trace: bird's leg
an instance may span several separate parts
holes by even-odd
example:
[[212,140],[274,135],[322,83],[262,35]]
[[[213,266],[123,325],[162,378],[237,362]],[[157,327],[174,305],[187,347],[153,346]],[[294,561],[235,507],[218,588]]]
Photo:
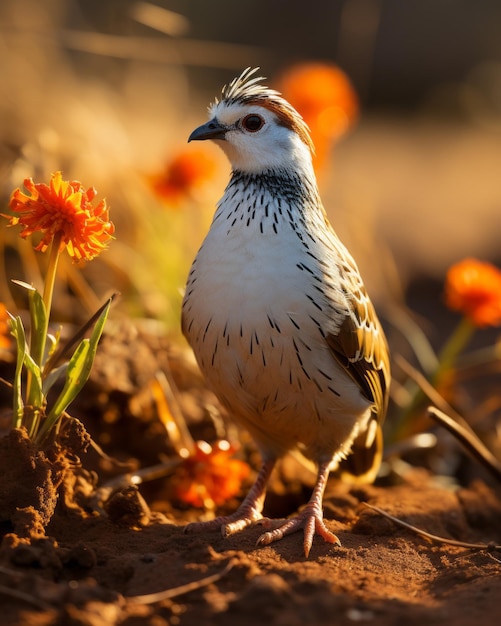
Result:
[[253,485],[245,498],[235,513],[225,516],[220,516],[212,520],[204,522],[197,522],[188,524],[184,530],[188,533],[217,530],[221,529],[223,536],[226,537],[238,532],[249,526],[262,518],[262,511],[264,504],[267,484],[277,459],[270,459],[264,461]]
[[305,556],[308,557],[312,544],[314,535],[319,534],[326,542],[341,545],[338,537],[328,530],[323,520],[322,502],[328,476],[329,476],[329,463],[322,463],[319,468],[316,484],[311,497],[305,508],[299,513],[274,530],[269,531],[263,534],[259,537],[256,545],[267,545],[282,538],[286,535],[296,532],[302,529],[304,530],[304,539],[303,544]]

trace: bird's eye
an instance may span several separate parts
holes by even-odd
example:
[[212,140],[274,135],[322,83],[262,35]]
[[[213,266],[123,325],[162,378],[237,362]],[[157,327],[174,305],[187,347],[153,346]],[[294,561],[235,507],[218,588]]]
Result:
[[260,116],[256,114],[250,114],[243,118],[242,125],[244,129],[250,132],[257,132],[263,127],[264,123],[264,119]]

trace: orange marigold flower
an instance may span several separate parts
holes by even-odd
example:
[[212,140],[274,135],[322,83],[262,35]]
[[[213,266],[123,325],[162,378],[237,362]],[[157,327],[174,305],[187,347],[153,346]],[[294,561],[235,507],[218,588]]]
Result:
[[248,475],[251,468],[244,462],[230,457],[236,451],[226,440],[220,440],[213,447],[204,441],[196,441],[195,452],[183,462],[174,479],[174,494],[177,499],[193,506],[211,508],[222,504],[240,492],[242,482]]
[[0,350],[9,350],[11,346],[11,341],[9,327],[8,323],[9,317],[6,308],[4,304],[0,302]]
[[18,188],[11,195],[9,207],[15,214],[14,216],[3,216],[10,219],[10,226],[20,224],[24,227],[19,236],[25,238],[35,233],[42,233],[42,238],[34,249],[45,252],[57,235],[61,237],[59,252],[66,248],[70,256],[76,261],[82,259],[89,260],[95,257],[106,247],[114,232],[114,225],[109,219],[109,210],[104,199],[95,206],[91,205],[97,193],[93,187],[85,190],[79,181],[62,181],[62,173],[58,171],[52,174],[49,185],[42,183],[34,183],[31,178],[25,179],[24,186],[30,195],[26,195]]
[[179,153],[168,163],[163,171],[148,178],[154,193],[163,200],[176,205],[195,195],[199,187],[211,180],[217,169],[216,163],[210,155],[202,150],[197,150],[190,147],[189,151],[183,151]]
[[447,272],[445,286],[445,300],[448,307],[456,311],[460,311],[474,324],[480,327],[501,325],[501,271],[494,265],[471,258],[467,258],[451,267]]
[[284,73],[279,84],[279,89],[287,100],[296,108],[310,128],[312,138],[316,151],[316,166],[323,163],[333,143],[354,124],[358,117],[359,107],[358,98],[350,81],[344,72],[338,67],[332,64],[317,62],[305,62],[293,66]]

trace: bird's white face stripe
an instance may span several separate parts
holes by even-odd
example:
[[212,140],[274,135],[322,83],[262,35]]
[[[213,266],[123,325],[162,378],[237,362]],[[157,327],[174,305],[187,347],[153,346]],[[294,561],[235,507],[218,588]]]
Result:
[[299,135],[295,128],[296,122],[275,108],[256,102],[245,104],[221,101],[210,108],[209,120],[225,128],[224,139],[218,143],[229,159],[233,169],[248,173],[256,173],[265,170],[283,170],[290,167],[291,160],[295,162],[295,169],[306,172],[312,177],[312,158],[309,136],[305,135],[306,131]]

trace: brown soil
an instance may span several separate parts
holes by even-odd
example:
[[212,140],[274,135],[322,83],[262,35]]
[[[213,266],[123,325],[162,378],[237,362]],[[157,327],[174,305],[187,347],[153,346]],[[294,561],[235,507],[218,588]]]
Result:
[[[309,559],[304,558],[300,533],[267,547],[254,548],[262,529],[255,527],[224,540],[218,533],[184,534],[181,526],[201,513],[175,505],[168,499],[169,476],[144,487],[123,486],[111,494],[96,490],[97,473],[100,485],[121,470],[92,451],[85,453],[88,440],[78,422],[70,421],[59,445],[43,453],[32,449],[23,431],[13,431],[0,441],[0,532],[0,591],[3,625],[126,626],[269,624],[286,626],[367,623],[379,625],[452,623],[456,626],[501,623],[501,585],[499,552],[469,549],[426,540],[363,505],[365,501],[433,534],[472,543],[501,544],[501,502],[496,484],[488,486],[488,477],[471,479],[467,486],[452,488],[439,482],[432,473],[422,468],[406,469],[397,481],[395,472],[373,486],[350,488],[331,479],[323,505],[328,527],[339,536],[343,547],[333,547],[316,537]],[[159,446],[158,420],[148,419],[145,404],[139,401],[141,386],[129,371],[130,388],[118,391],[107,384],[100,363],[93,381],[100,384],[74,412],[89,415],[87,426],[96,440],[110,442],[107,449],[131,468],[155,463],[172,453],[167,442]],[[169,361],[185,411],[191,406],[194,432],[207,430],[201,381],[176,365],[176,357],[170,354]],[[285,470],[274,479],[268,504],[268,513],[286,515],[307,499],[308,489]],[[171,592],[153,603],[142,595]],[[134,354],[136,339],[129,337],[126,350]],[[154,357],[169,352],[157,345]],[[149,459],[142,458],[150,440]],[[201,583],[190,589],[181,588],[190,583]],[[224,508],[234,509],[237,499]],[[217,579],[202,584],[212,574]]]

